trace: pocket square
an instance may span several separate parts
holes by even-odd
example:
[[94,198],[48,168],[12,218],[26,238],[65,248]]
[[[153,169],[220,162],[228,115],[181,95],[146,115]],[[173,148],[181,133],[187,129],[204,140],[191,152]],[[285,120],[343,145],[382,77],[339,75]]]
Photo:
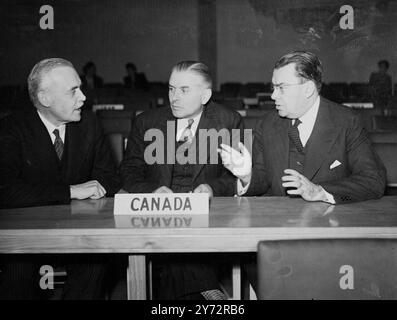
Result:
[[335,160],[330,166],[330,168],[331,170],[340,165],[342,165],[340,164],[342,163],[337,160]]

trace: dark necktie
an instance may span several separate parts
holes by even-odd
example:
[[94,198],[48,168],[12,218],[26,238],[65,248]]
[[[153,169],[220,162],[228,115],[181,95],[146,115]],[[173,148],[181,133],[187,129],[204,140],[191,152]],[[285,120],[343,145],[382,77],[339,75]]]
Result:
[[63,149],[64,149],[64,145],[61,138],[60,137],[58,128],[53,131],[53,133],[55,136],[54,147],[56,152],[59,159],[60,160],[62,159]]
[[294,125],[290,127],[288,131],[288,135],[291,140],[294,144],[299,152],[302,153],[303,153],[304,148],[300,139],[298,127],[301,122],[299,119],[295,119]]
[[188,121],[188,125],[184,130],[179,140],[180,142],[184,142],[189,141],[187,142],[191,143],[193,139],[193,134],[191,130],[192,125],[194,121],[193,119],[189,119]]

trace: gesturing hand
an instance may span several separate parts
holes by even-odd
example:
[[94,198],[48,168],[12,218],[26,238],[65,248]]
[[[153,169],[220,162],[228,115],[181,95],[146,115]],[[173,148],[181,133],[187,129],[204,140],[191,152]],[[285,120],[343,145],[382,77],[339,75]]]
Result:
[[317,185],[308,180],[305,176],[296,171],[292,169],[287,169],[283,171],[287,174],[281,178],[283,182],[281,186],[288,188],[297,188],[295,189],[287,190],[287,193],[293,195],[300,195],[304,199],[308,201],[325,201],[327,200],[325,192],[323,188],[319,185]]
[[218,149],[218,153],[219,151],[222,161],[223,165],[234,175],[238,178],[245,184],[249,183],[251,179],[252,163],[252,159],[250,153],[243,143],[239,142],[238,146],[240,150],[236,150],[228,145],[223,144],[222,143]]

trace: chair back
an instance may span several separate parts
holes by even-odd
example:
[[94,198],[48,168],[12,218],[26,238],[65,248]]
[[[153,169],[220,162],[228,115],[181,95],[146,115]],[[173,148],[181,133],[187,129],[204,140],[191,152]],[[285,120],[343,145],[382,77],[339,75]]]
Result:
[[261,241],[258,245],[258,299],[397,299],[397,239],[317,239],[315,240],[299,240]]

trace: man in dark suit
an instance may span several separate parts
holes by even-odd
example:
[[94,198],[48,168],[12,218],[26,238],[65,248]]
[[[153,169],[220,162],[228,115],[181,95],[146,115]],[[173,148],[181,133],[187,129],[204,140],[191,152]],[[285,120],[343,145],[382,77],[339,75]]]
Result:
[[[85,98],[80,89],[81,81],[72,64],[68,61],[58,58],[42,60],[33,67],[28,79],[29,94],[35,108],[21,113],[17,112],[2,121],[0,140],[0,204],[2,208],[66,204],[70,203],[71,199],[97,199],[115,194],[120,187],[115,165],[101,128],[95,118],[89,114],[82,115],[81,111]],[[67,262],[68,279],[64,289],[64,298],[87,299],[100,297],[100,287],[105,270],[105,265],[94,257],[87,256],[80,259],[73,256]],[[37,278],[39,261],[22,257],[7,257],[3,270],[0,294],[2,298],[19,298],[36,299],[39,291]],[[83,265],[78,263],[84,261]]]
[[240,144],[238,151],[222,144],[220,151],[225,166],[238,177],[237,184],[238,195],[244,195],[299,196],[308,201],[322,201],[334,204],[378,198],[383,195],[386,181],[385,168],[373,148],[366,132],[361,125],[358,117],[349,109],[320,97],[322,66],[318,58],[313,53],[302,51],[295,51],[284,56],[276,63],[272,77],[273,89],[272,98],[275,102],[278,114],[274,113],[261,120],[256,127],[253,148],[253,163],[251,168],[251,156],[244,146]]
[[[233,196],[235,187],[233,175],[224,168],[217,154],[218,143],[211,144],[202,136],[202,132],[212,129],[214,135],[222,130],[232,136],[232,140],[239,140],[240,136],[233,136],[232,129],[242,129],[241,117],[238,113],[216,104],[209,102],[212,92],[212,82],[207,66],[202,63],[193,61],[184,61],[177,64],[172,71],[169,82],[169,93],[170,107],[146,112],[137,117],[130,135],[125,156],[120,167],[123,183],[123,187],[127,192],[138,193],[204,192],[212,196]],[[199,262],[189,262],[183,260],[163,266],[164,276],[160,282],[159,297],[167,299],[179,298],[183,299],[191,297],[200,298],[199,294],[207,298],[212,298],[205,292],[218,288],[218,282],[213,269],[207,265]],[[147,151],[151,148],[152,143],[149,136],[150,132],[159,133],[166,138],[155,153],[158,161],[154,161],[152,153]],[[185,155],[191,160],[186,162],[182,161]],[[194,156],[190,157],[192,149],[196,151]]]

